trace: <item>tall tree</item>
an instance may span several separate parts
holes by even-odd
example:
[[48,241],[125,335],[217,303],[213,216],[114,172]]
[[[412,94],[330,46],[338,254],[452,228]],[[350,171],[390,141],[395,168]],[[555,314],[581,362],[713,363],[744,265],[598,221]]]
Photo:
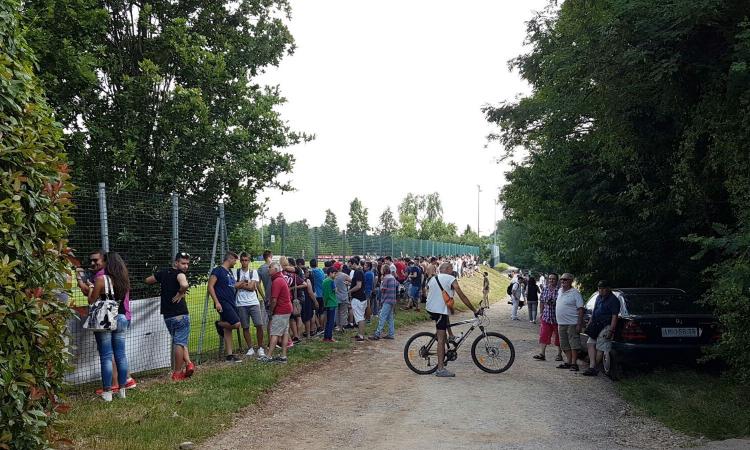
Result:
[[339,232],[339,229],[336,215],[329,209],[325,209],[325,216],[323,224],[321,228],[323,228],[331,231],[337,233]]
[[390,235],[394,234],[397,230],[399,226],[390,207],[387,207],[381,214],[379,218],[379,223],[378,232],[382,235]]
[[347,224],[347,233],[353,235],[360,235],[365,233],[370,230],[368,219],[368,209],[364,207],[360,200],[356,196],[350,204],[349,217],[349,221]]
[[25,17],[30,30],[30,43],[39,56],[40,75],[58,119],[70,134],[64,143],[72,162],[74,180],[89,183],[104,181],[111,185],[151,192],[175,192],[211,202],[228,196],[227,207],[251,216],[257,211],[256,194],[265,187],[287,188],[278,182],[278,174],[292,170],[293,157],[278,150],[309,138],[291,130],[276,110],[284,100],[277,87],[261,87],[254,78],[269,66],[278,65],[283,56],[292,53],[295,43],[282,19],[290,17],[290,6],[286,0],[190,1],[155,0],[148,2],[79,0],[25,0]]

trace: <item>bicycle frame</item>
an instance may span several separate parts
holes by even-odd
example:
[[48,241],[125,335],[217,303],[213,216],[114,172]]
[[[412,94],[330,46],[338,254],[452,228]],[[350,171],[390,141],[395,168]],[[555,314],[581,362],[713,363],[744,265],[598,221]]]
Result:
[[477,327],[484,336],[485,334],[485,325],[488,325],[488,320],[485,315],[480,316],[472,318],[472,319],[462,321],[450,324],[447,328],[452,328],[456,326],[471,324],[471,326],[463,335],[460,339],[453,341],[456,351],[461,345]]

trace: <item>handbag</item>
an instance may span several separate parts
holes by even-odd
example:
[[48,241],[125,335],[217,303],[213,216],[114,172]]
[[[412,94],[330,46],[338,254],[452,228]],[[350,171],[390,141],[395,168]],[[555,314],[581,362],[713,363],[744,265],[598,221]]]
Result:
[[119,303],[115,299],[114,292],[110,277],[104,274],[105,289],[98,300],[90,306],[87,318],[83,325],[83,329],[88,329],[95,332],[109,332],[117,330],[117,316],[119,307]]
[[299,299],[295,298],[292,303],[293,309],[293,313],[291,313],[295,316],[300,316],[302,311],[302,307],[301,303]]
[[443,299],[447,307],[451,314],[455,313],[454,312],[454,300],[442,286],[439,280],[439,276],[435,274],[435,278],[438,285],[440,287]]

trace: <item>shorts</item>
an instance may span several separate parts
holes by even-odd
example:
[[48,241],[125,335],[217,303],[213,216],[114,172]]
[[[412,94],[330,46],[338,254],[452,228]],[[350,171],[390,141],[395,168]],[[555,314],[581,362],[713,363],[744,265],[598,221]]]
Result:
[[539,343],[545,345],[550,345],[552,341],[553,334],[555,338],[555,346],[560,347],[560,339],[556,324],[548,323],[544,321],[541,321],[540,326],[540,332]]
[[316,297],[316,299],[318,303],[317,313],[320,317],[321,316],[325,314],[325,309],[324,302],[322,297]]
[[410,298],[415,299],[419,299],[420,295],[420,290],[421,292],[420,286],[416,285],[412,285],[410,288],[409,293]]
[[355,323],[357,323],[365,320],[365,315],[367,304],[367,300],[352,299],[351,301],[352,311],[354,318]]
[[241,321],[240,320],[236,305],[232,303],[225,302],[220,300],[220,304],[222,309],[222,313],[219,313],[221,321],[228,322],[231,326]]
[[430,312],[430,318],[436,322],[436,330],[447,330],[449,323],[449,317],[448,315]]
[[581,350],[582,348],[580,338],[580,334],[576,330],[577,325],[558,325],[559,334],[560,342],[560,346],[563,351],[576,350]]
[[314,314],[313,301],[308,295],[302,303],[302,307],[301,316],[303,323],[311,320]]
[[242,329],[250,329],[250,319],[252,319],[253,325],[256,327],[262,327],[266,326],[266,321],[265,308],[263,308],[259,305],[250,305],[244,306],[237,306],[238,313]]
[[163,319],[172,338],[172,345],[178,345],[187,348],[190,331],[190,322],[189,315],[185,314],[166,318]]
[[270,333],[269,331],[270,336],[282,336],[288,332],[290,316],[290,314],[284,314],[280,315],[273,315],[271,320]]
[[596,350],[604,352],[609,352],[612,344],[612,340],[604,337],[606,333],[610,332],[611,326],[607,324],[600,332],[596,339],[588,338],[587,344],[595,344]]

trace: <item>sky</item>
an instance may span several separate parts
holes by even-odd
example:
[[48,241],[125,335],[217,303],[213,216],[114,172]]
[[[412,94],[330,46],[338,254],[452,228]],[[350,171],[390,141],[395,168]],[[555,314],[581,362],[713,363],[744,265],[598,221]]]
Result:
[[258,81],[272,85],[279,84],[287,103],[278,109],[292,129],[316,135],[313,141],[285,149],[297,159],[292,172],[279,177],[296,188],[293,193],[267,189],[266,218],[283,213],[288,222],[306,218],[311,227],[321,225],[328,207],[336,214],[341,229],[347,224],[350,202],[357,196],[368,209],[370,226],[377,227],[380,213],[390,206],[397,218],[397,206],[409,191],[416,194],[440,193],[446,222],[455,223],[461,233],[468,224],[476,231],[478,208],[480,233],[490,234],[495,218],[502,217],[502,207],[495,204],[498,188],[504,184],[508,163],[496,163],[503,150],[497,143],[488,144],[486,136],[495,129],[484,119],[481,106],[513,100],[531,90],[516,72],[509,72],[508,61],[525,52],[526,22],[547,5],[547,0],[469,0],[462,2],[435,0],[292,0],[292,18],[288,25],[297,45],[294,55],[286,57],[278,68],[270,68]]

